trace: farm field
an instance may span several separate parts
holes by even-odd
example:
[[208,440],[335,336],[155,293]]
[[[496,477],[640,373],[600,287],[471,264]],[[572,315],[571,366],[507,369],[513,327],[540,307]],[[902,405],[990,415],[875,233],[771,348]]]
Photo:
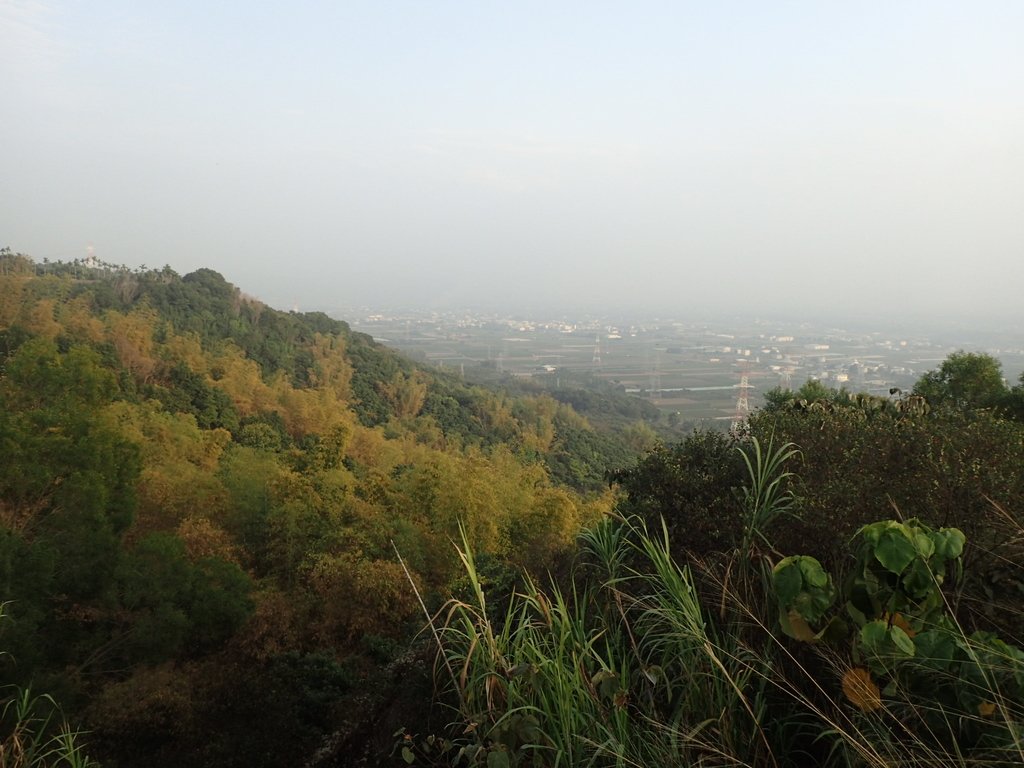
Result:
[[467,379],[492,381],[503,375],[529,380],[546,387],[566,385],[567,381],[601,381],[648,401],[667,413],[677,413],[685,421],[699,423],[729,423],[736,415],[742,390],[751,409],[763,402],[764,392],[778,386],[795,388],[811,377],[833,386],[886,395],[891,387],[909,388],[921,373],[936,366],[952,348],[921,338],[887,338],[881,333],[860,333],[776,324],[685,323],[668,319],[626,322],[594,319],[553,321],[476,316],[470,313],[374,313],[353,320],[353,326],[386,344],[440,367],[458,369]]

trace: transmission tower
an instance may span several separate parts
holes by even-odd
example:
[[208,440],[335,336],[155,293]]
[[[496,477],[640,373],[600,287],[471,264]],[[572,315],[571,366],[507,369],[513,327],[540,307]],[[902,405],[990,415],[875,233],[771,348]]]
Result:
[[731,431],[736,432],[740,427],[748,416],[750,411],[749,398],[749,390],[753,388],[750,383],[749,361],[741,360],[740,362],[739,375],[740,379],[737,390],[736,408],[731,425]]
[[597,335],[595,339],[595,344],[592,361],[592,365],[595,369],[599,369],[602,365],[601,358],[600,339],[600,335]]
[[789,391],[791,389],[792,381],[792,376],[794,372],[794,366],[787,366],[780,371],[780,387],[785,390]]
[[650,387],[650,397],[655,398],[660,396],[661,390],[660,354],[656,346],[653,346],[653,363],[649,362],[651,368],[649,389]]

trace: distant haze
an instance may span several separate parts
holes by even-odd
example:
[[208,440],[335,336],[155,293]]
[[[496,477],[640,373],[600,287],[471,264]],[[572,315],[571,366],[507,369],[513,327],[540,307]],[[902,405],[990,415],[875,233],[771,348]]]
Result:
[[796,315],[871,314],[1010,322],[1019,317],[1024,276],[1024,7],[1022,2],[588,2],[140,3],[0,0],[0,243],[43,260],[83,258],[90,243],[104,261],[190,270],[206,265],[275,306],[481,306],[707,312],[731,308]]

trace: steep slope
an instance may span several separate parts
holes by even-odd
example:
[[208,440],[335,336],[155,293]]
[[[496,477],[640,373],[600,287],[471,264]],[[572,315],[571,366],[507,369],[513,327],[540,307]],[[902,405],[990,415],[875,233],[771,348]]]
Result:
[[613,503],[603,473],[636,454],[611,432],[597,432],[572,407],[543,394],[514,396],[421,367],[324,314],[279,312],[245,295],[210,269],[179,277],[171,269],[134,271],[105,265],[41,264],[5,250],[0,253],[0,432],[5,458],[0,476],[0,576],[12,618],[0,624],[5,679],[54,692],[90,730],[95,753],[120,764],[271,765],[300,763],[345,723],[345,702],[366,686],[383,689],[388,667],[402,659],[423,619],[411,581],[432,610],[448,593],[460,569],[452,541],[464,533],[486,560],[496,583],[513,584],[521,567],[540,573],[556,564],[582,525],[600,516]]

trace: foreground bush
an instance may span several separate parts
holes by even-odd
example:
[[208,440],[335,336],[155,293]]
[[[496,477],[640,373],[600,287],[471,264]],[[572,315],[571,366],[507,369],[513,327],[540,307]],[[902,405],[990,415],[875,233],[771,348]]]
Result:
[[582,536],[582,554],[572,587],[542,589],[532,583],[513,599],[500,621],[488,617],[487,596],[468,546],[461,552],[474,597],[453,604],[439,636],[443,671],[456,695],[462,724],[454,740],[403,738],[399,751],[406,762],[499,766],[833,765],[837,766],[1014,765],[1024,764],[1024,653],[990,633],[963,630],[942,589],[959,576],[965,537],[958,529],[934,529],[917,522],[882,521],[863,527],[851,544],[856,563],[841,585],[811,556],[774,556],[764,528],[791,504],[783,465],[793,449],[763,450],[754,442],[744,453],[751,480],[739,500],[746,516],[736,548],[682,565],[674,555],[667,528],[655,535],[639,519],[605,519]]

